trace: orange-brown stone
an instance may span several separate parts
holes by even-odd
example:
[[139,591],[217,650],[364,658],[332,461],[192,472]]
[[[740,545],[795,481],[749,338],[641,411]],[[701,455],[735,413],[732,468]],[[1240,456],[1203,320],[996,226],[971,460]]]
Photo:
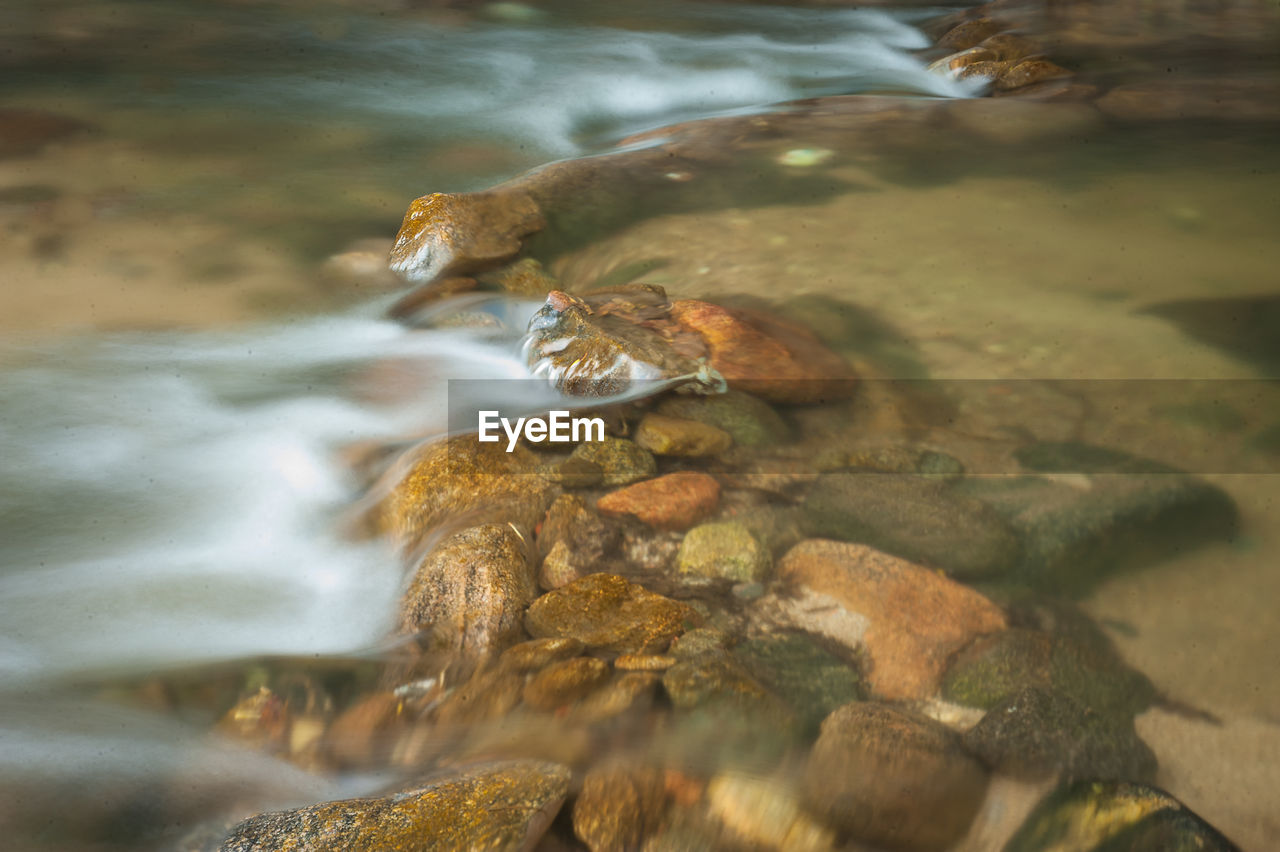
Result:
[[849,397],[855,376],[846,362],[827,348],[807,329],[763,314],[730,309],[698,300],[683,300],[672,303],[671,316],[680,326],[699,333],[709,350],[709,362],[734,388],[747,391],[772,402],[802,404]]
[[687,529],[711,514],[718,504],[720,488],[718,482],[710,475],[694,472],[677,472],[624,487],[599,499],[596,505],[598,510],[607,515],[617,516],[630,515],[655,528],[674,530]]
[[519,253],[524,237],[543,228],[546,222],[537,204],[529,195],[518,190],[491,190],[486,192],[453,194],[433,193],[414,200],[407,211],[390,254],[390,267],[408,280],[424,282],[447,276],[455,276],[491,268]]
[[876,693],[891,700],[927,699],[936,693],[949,657],[976,637],[1006,628],[1006,619],[1000,608],[979,593],[926,568],[863,545],[812,538],[794,546],[779,563],[780,577],[835,599],[847,609],[865,617],[869,623],[861,640],[870,662],[869,682]]

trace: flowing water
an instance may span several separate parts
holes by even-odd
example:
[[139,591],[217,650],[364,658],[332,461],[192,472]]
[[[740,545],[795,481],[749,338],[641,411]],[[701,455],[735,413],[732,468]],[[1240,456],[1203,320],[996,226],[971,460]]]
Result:
[[[592,3],[449,5],[10,2],[0,40],[0,97],[7,108],[48,110],[84,125],[42,149],[0,148],[0,602],[0,789],[30,793],[0,808],[24,848],[131,848],[163,841],[234,804],[260,808],[372,787],[364,777],[331,782],[203,740],[209,718],[165,719],[120,705],[111,685],[199,666],[211,683],[261,657],[327,655],[355,662],[385,652],[403,569],[387,545],[351,540],[344,523],[364,484],[350,466],[350,448],[443,432],[446,380],[520,377],[517,336],[535,305],[508,299],[477,304],[491,331],[412,329],[382,318],[393,295],[381,277],[337,274],[324,260],[340,251],[381,257],[409,200],[426,192],[479,189],[551,159],[601,152],[626,135],[692,118],[740,114],[795,98],[860,93],[958,101],[950,131],[875,138],[835,153],[820,190],[781,155],[821,147],[808,138],[780,138],[770,174],[712,170],[726,191],[711,209],[654,216],[547,259],[564,282],[581,285],[637,263],[674,293],[713,296],[837,296],[880,318],[863,329],[885,363],[942,378],[1209,379],[1250,383],[1228,421],[1183,416],[1153,429],[1115,427],[1090,436],[1177,463],[1190,455],[1241,503],[1245,533],[1235,544],[1103,587],[1088,606],[1118,625],[1121,648],[1169,694],[1233,720],[1225,740],[1170,736],[1175,752],[1156,750],[1198,805],[1237,836],[1257,840],[1273,828],[1257,795],[1222,795],[1226,767],[1197,767],[1196,751],[1277,749],[1280,710],[1272,603],[1280,591],[1276,461],[1280,424],[1275,378],[1280,155],[1270,126],[1241,121],[1116,126],[1088,110],[975,99],[983,85],[931,75],[915,51],[931,43],[914,25],[945,10]],[[1186,59],[1203,74],[1241,71],[1211,43]],[[177,777],[199,792],[141,813],[137,804]],[[1164,56],[1155,48],[1129,69],[1081,51],[1105,76],[1150,71]],[[90,800],[76,825],[48,828],[47,818]],[[1244,73],[1275,83],[1275,56],[1265,53]],[[1237,14],[1274,34],[1275,15],[1242,7]],[[1270,783],[1248,767],[1242,786]]]

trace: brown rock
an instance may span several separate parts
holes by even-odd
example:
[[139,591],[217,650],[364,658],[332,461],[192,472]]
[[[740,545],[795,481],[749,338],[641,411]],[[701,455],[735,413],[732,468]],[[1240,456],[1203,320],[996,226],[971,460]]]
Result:
[[649,525],[660,529],[677,530],[687,529],[712,513],[718,503],[720,490],[718,482],[707,474],[695,472],[677,472],[628,486],[606,495],[598,500],[597,507],[603,514],[616,516],[631,515]]
[[772,402],[803,404],[848,397],[852,393],[855,376],[844,360],[828,349],[805,328],[763,314],[729,309],[697,300],[684,300],[673,303],[670,316],[682,326],[699,334],[710,352],[709,363],[733,388],[746,391]]
[[962,22],[947,32],[938,39],[937,46],[955,50],[965,50],[977,45],[991,36],[1005,30],[1006,26],[990,18],[985,17]]
[[334,801],[288,811],[259,814],[237,825],[222,844],[220,852],[282,852],[305,849],[309,852],[386,852],[390,850],[440,850],[444,849],[525,850],[540,837],[559,809],[568,789],[570,770],[561,764],[540,761],[522,760],[481,765],[387,797]]
[[1034,58],[1020,61],[1003,71],[997,79],[996,88],[1002,90],[1011,90],[1038,83],[1069,77],[1072,72],[1047,60]]
[[215,729],[221,734],[237,739],[254,748],[275,752],[283,750],[287,747],[293,719],[286,702],[264,685],[256,692],[243,697],[220,719]]
[[1003,31],[984,40],[978,45],[978,49],[992,53],[994,59],[1001,61],[1011,61],[1044,54],[1041,46],[1034,41],[1025,37]]
[[550,664],[537,673],[525,686],[523,694],[524,703],[535,709],[550,711],[579,700],[592,692],[610,676],[610,666],[597,658],[579,657]]
[[645,712],[651,705],[660,679],[657,673],[644,671],[624,673],[582,699],[574,709],[572,718],[580,722],[591,723],[614,718],[629,711]]
[[352,705],[336,718],[325,733],[325,748],[329,757],[340,767],[367,767],[383,764],[388,744],[388,737],[401,711],[401,700],[392,692],[379,692],[368,696]]
[[558,497],[552,504],[537,533],[538,550],[544,556],[548,555],[557,544],[564,543],[572,553],[586,563],[593,563],[603,558],[606,553],[615,550],[622,536],[616,523],[602,518],[588,508],[586,501],[581,496],[565,494]]
[[390,267],[409,281],[426,282],[442,277],[474,272],[493,267],[518,254],[524,237],[541,229],[545,223],[538,205],[526,194],[518,190],[491,190],[481,193],[444,194],[436,193],[421,197],[412,202],[404,218],[390,254]]
[[614,662],[615,668],[621,671],[663,671],[676,664],[677,658],[667,655],[641,654],[625,654],[618,657]]
[[530,562],[524,537],[511,524],[487,524],[466,529],[447,538],[433,549],[421,563],[402,600],[399,630],[406,633],[430,630],[439,646],[471,654],[484,655],[522,637],[522,614],[537,592],[533,567]]
[[537,671],[553,663],[574,658],[582,654],[586,647],[580,642],[571,638],[543,638],[529,640],[512,646],[503,651],[499,658],[500,667],[511,671],[526,672]]
[[477,522],[509,522],[531,530],[540,521],[552,495],[550,484],[532,473],[539,462],[531,452],[519,445],[509,454],[500,443],[479,443],[474,435],[466,435],[422,445],[404,455],[372,489],[373,506],[367,517],[376,532],[393,535],[410,551],[419,545],[445,521],[467,514]]
[[540,597],[528,609],[525,620],[526,629],[536,637],[574,637],[589,647],[617,653],[657,653],[665,650],[673,638],[682,632],[686,622],[698,618],[692,608],[649,591],[616,575],[594,573]]
[[958,74],[962,69],[979,62],[991,62],[998,61],[998,56],[993,52],[980,47],[976,47],[946,56],[931,63],[928,69],[932,72],[952,72]]
[[639,848],[644,840],[660,823],[665,809],[665,787],[661,771],[640,767],[603,767],[588,771],[573,810],[574,833],[593,852],[625,852]]
[[821,725],[821,734],[812,749],[805,772],[804,787],[806,803],[818,814],[857,839],[886,849],[924,852],[948,848],[964,834],[984,799],[987,777],[981,765],[964,750],[956,733],[926,717],[876,703],[854,702],[833,711]]
[[539,567],[537,581],[540,588],[547,591],[563,587],[584,575],[568,545],[563,540],[556,542],[551,551],[542,561]]
[[1006,61],[980,60],[963,65],[954,71],[956,79],[967,79],[973,77],[983,77],[994,81],[999,78],[1002,73],[1011,67],[1011,63]]
[[442,724],[473,724],[479,721],[504,718],[520,703],[525,683],[525,674],[507,666],[494,666],[478,672],[443,698],[435,712],[435,722]]
[[636,428],[634,438],[636,443],[658,455],[693,457],[715,455],[727,451],[732,445],[733,439],[726,431],[706,423],[658,414],[650,413],[645,415]]
[[933,697],[950,655],[978,636],[1003,629],[1007,622],[1001,610],[983,596],[930,570],[863,545],[811,539],[794,546],[779,563],[779,576],[839,601],[842,606],[865,617],[869,623],[861,641],[870,661],[869,682],[874,691],[885,698],[907,700]]

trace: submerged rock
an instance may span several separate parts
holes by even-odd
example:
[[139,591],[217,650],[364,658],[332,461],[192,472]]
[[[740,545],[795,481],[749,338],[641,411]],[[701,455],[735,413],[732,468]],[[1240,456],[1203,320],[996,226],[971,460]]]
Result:
[[665,789],[661,772],[647,767],[612,766],[592,769],[586,775],[573,809],[573,826],[575,835],[593,852],[625,852],[639,848],[641,844],[660,824],[665,810]]
[[1021,538],[1023,551],[1017,563],[1017,579],[1041,591],[1079,594],[1112,572],[1140,568],[1205,543],[1230,539],[1238,530],[1236,505],[1220,488],[1179,472],[1121,452],[1076,444],[1038,444],[1018,453],[1023,466],[1048,473],[1069,472],[1076,475],[1070,483],[1042,476],[978,478],[964,481],[957,489],[988,504]]
[[1156,691],[1149,679],[1128,667],[1111,647],[1101,642],[1091,643],[1069,635],[1052,636],[1038,631],[1016,628],[980,638],[953,657],[942,683],[942,694],[946,699],[968,706],[991,709],[1007,701],[1027,686],[1046,688],[1067,696],[1088,710],[1120,724],[1130,724],[1133,716],[1149,707],[1156,697]]
[[736,839],[753,849],[777,850],[781,852],[829,852],[837,848],[835,834],[830,828],[821,824],[802,807],[797,792],[779,781],[736,772],[724,772],[712,778],[707,787],[708,811]]
[[1058,788],[1040,803],[1004,848],[1004,852],[1040,852],[1051,849],[1066,852],[1238,852],[1238,847],[1176,799],[1156,788],[1126,782],[1078,781]]
[[1092,710],[1064,693],[1037,686],[1027,686],[997,702],[977,725],[964,734],[965,745],[993,770],[1003,774],[1032,779],[1060,775],[1068,779],[1088,779],[1142,781],[1154,778],[1157,758],[1137,734],[1131,718],[1116,718]]
[[822,719],[837,708],[850,702],[866,698],[866,687],[863,678],[857,670],[821,647],[803,633],[746,640],[732,649],[733,656],[757,680],[790,703],[808,734],[816,735]]
[[567,794],[570,772],[564,765],[539,761],[512,761],[480,765],[390,796],[336,801],[287,811],[259,814],[237,825],[222,844],[220,852],[280,852],[303,849],[319,852],[382,852],[389,850],[487,849],[516,851],[530,849],[551,822]]
[[782,418],[768,403],[744,392],[729,390],[722,394],[705,396],[673,395],[661,400],[657,409],[660,414],[702,422],[727,432],[735,444],[742,446],[767,446],[781,444],[790,440],[790,429]]
[[1004,629],[1007,619],[997,606],[978,593],[925,568],[862,545],[815,539],[796,544],[779,562],[778,576],[839,602],[842,607],[865,618],[866,626],[859,643],[867,654],[869,683],[875,693],[890,699],[925,699],[934,695],[950,656],[979,636]]
[[806,766],[804,781],[805,802],[820,816],[858,840],[891,850],[945,850],[965,833],[983,800],[988,776],[982,765],[965,751],[958,737],[945,726],[929,718],[880,704],[856,702],[835,710],[824,722]]
[[678,570],[683,574],[732,580],[736,582],[755,582],[766,578],[771,566],[771,556],[744,525],[734,522],[702,524],[689,530],[682,541],[677,559]]
[[529,607],[525,620],[526,629],[535,637],[572,637],[590,648],[617,653],[657,653],[665,650],[673,638],[683,632],[686,623],[697,619],[696,613],[688,606],[649,591],[616,575],[592,574],[542,596]]
[[595,465],[600,470],[602,484],[609,487],[625,485],[651,477],[656,473],[656,461],[651,452],[632,441],[621,438],[606,437],[603,441],[590,441],[580,444],[570,456],[570,461],[577,460]]
[[651,413],[644,416],[636,428],[635,442],[658,455],[693,457],[717,455],[726,451],[732,446],[733,439],[727,432],[715,426],[693,420],[684,419],[660,414]]
[[632,516],[657,529],[672,530],[686,529],[710,515],[715,509],[719,500],[720,488],[716,479],[704,473],[692,472],[678,472],[631,485],[606,495],[597,501],[596,508],[604,514],[614,516]]
[[520,444],[509,454],[499,443],[481,443],[471,434],[422,445],[401,459],[372,491],[375,502],[368,516],[375,531],[396,536],[408,551],[419,546],[448,519],[465,515],[472,520],[510,522],[526,529],[533,529],[542,518],[553,493],[550,484],[532,472],[539,466],[536,457]]
[[855,472],[823,474],[805,499],[804,510],[807,528],[813,535],[865,544],[912,561],[944,570],[959,578],[985,577],[1005,572],[1017,564],[1021,545],[1005,519],[995,510],[974,497],[956,493],[946,482],[935,477]]
[[671,316],[682,327],[699,334],[709,354],[709,363],[734,389],[746,391],[770,402],[804,404],[843,399],[852,395],[856,376],[847,363],[826,347],[807,329],[765,314],[729,309],[703,301],[685,300],[672,303]]
[[510,524],[489,524],[456,532],[437,545],[421,562],[402,600],[399,630],[406,633],[430,630],[435,645],[473,655],[485,655],[523,637],[522,615],[536,595],[537,589],[526,537]]
[[550,711],[572,703],[588,695],[607,680],[611,673],[607,663],[593,657],[578,657],[571,659],[552,663],[541,670],[525,685],[523,696],[525,704],[535,709]]

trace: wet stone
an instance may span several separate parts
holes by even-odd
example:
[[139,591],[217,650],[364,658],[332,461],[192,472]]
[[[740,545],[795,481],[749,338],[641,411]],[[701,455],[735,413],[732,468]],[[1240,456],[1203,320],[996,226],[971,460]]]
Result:
[[636,428],[635,437],[636,443],[658,455],[693,457],[717,455],[726,451],[733,445],[733,439],[728,433],[717,427],[697,421],[651,413],[644,416]]
[[545,270],[540,262],[533,258],[523,258],[485,277],[486,282],[490,281],[504,291],[524,296],[535,297],[539,299],[545,298],[548,292],[559,288],[559,282]]
[[922,699],[933,697],[950,656],[979,636],[1001,630],[1007,625],[1003,612],[984,596],[922,567],[865,546],[822,540],[808,540],[797,545],[779,562],[778,576],[839,603],[840,607],[866,620],[859,645],[866,650],[869,684],[875,693],[890,699]]
[[697,659],[679,662],[663,674],[663,684],[676,707],[687,708],[711,702],[736,702],[748,704],[768,701],[773,697],[741,666],[723,651],[718,654],[701,656]]
[[713,426],[728,433],[736,445],[743,446],[773,446],[790,441],[790,429],[780,415],[767,403],[747,393],[730,390],[722,394],[704,396],[682,395],[670,395],[659,403],[657,411],[665,415],[693,420]]
[[816,814],[854,838],[890,850],[944,850],[965,834],[983,799],[988,778],[982,765],[965,751],[958,737],[946,727],[928,718],[880,704],[859,702],[843,706],[826,718],[809,758],[804,775],[805,802]]
[[534,637],[569,637],[579,640],[587,647],[616,653],[657,653],[665,650],[673,638],[684,631],[686,623],[696,619],[696,613],[688,606],[651,592],[616,575],[594,573],[536,599],[526,613],[525,626]]
[[574,834],[593,852],[625,852],[636,849],[660,825],[665,809],[665,790],[661,771],[645,767],[599,767],[587,772],[573,810]]
[[511,761],[477,766],[386,797],[340,800],[287,811],[260,814],[237,825],[221,845],[221,852],[283,852],[302,848],[316,852],[380,852],[391,850],[466,849],[507,850],[514,852],[528,848],[529,841],[540,836],[555,816],[567,792],[571,771],[561,764],[537,761]]
[[996,80],[996,88],[1002,90],[1011,90],[1051,80],[1061,79],[1071,76],[1071,72],[1045,59],[1033,59],[1018,61],[1003,71]]
[[765,314],[732,310],[701,301],[687,300],[674,302],[670,314],[681,326],[699,334],[709,352],[709,363],[728,383],[731,388],[744,391],[771,402],[804,404],[848,398],[853,392],[856,377],[846,362],[823,344],[805,328]]
[[1179,472],[1152,470],[1144,460],[1078,445],[1038,445],[1020,455],[1023,465],[1078,474],[1071,483],[1039,476],[984,478],[965,481],[959,489],[985,502],[1008,523],[1024,543],[1015,574],[1018,580],[1040,591],[1079,594],[1114,572],[1141,568],[1210,542],[1229,540],[1238,532],[1237,510],[1231,498],[1218,487]]
[[711,628],[699,627],[687,631],[677,638],[671,645],[669,655],[678,660],[693,660],[705,655],[717,655],[727,648],[731,640],[724,632]]
[[510,524],[489,524],[467,529],[446,538],[422,561],[402,600],[400,630],[407,633],[429,630],[436,646],[482,656],[523,637],[522,614],[538,592],[524,537]]
[[731,580],[737,582],[753,582],[765,579],[770,571],[772,561],[768,552],[743,524],[733,522],[702,524],[689,530],[683,539],[677,559],[678,570],[683,574]]
[[603,441],[581,443],[571,455],[570,461],[576,460],[596,465],[600,469],[603,484],[612,487],[627,485],[652,476],[656,473],[656,461],[649,451],[626,439],[608,437]]
[[854,472],[822,474],[804,502],[805,523],[811,535],[867,544],[875,548],[927,566],[941,568],[950,575],[965,579],[990,576],[1010,570],[1019,560],[1020,544],[1006,520],[995,510],[976,498],[955,492],[948,483],[933,477]]
[[687,335],[689,346],[672,339],[673,324],[662,324],[671,308],[664,291],[639,286],[600,290],[578,297],[556,290],[550,293],[543,307],[531,318],[522,346],[528,367],[534,376],[546,378],[554,387],[567,395],[585,397],[607,397],[633,390],[632,382],[651,382],[655,391],[661,384],[682,383],[688,388],[710,393],[722,388],[723,380],[707,371],[702,356],[706,350],[697,338]]
[[401,699],[392,692],[378,692],[368,696],[349,707],[333,721],[324,735],[325,751],[331,761],[342,767],[369,767],[384,764],[390,744],[390,736],[400,715],[402,707]]
[[1087,852],[1238,852],[1238,848],[1214,828],[1176,799],[1159,789],[1135,783],[1108,781],[1077,781],[1060,786],[1039,804],[1004,848],[1004,852],[1040,852],[1049,848]]
[[538,464],[536,457],[521,445],[509,454],[497,443],[479,443],[472,434],[419,446],[399,460],[372,491],[385,495],[371,510],[370,519],[375,530],[395,536],[409,550],[418,547],[448,519],[466,514],[477,524],[488,521],[509,522],[530,530],[540,522],[551,497],[551,487],[533,472]]
[[573,718],[588,723],[612,719],[625,713],[633,712],[644,713],[651,705],[661,679],[655,671],[628,671],[613,679],[582,699],[574,709]]
[[815,735],[822,720],[837,708],[850,702],[866,698],[866,687],[858,671],[801,633],[747,640],[732,648],[733,657],[757,680],[790,703],[807,732]]
[[491,190],[487,192],[451,194],[435,193],[415,199],[409,206],[391,251],[390,267],[409,281],[426,282],[447,276],[479,271],[496,266],[515,255],[520,249],[524,237],[542,228],[545,222],[537,204],[528,196],[518,191]]
[[512,646],[503,651],[499,659],[500,667],[514,671],[523,672],[537,671],[553,663],[571,659],[582,654],[585,647],[580,641],[572,638],[545,638],[529,640]]
[[1007,29],[1006,26],[990,18],[983,17],[974,20],[964,21],[948,31],[939,38],[937,44],[940,47],[956,50],[964,50],[975,46],[989,37]]
[[704,473],[692,472],[678,472],[631,485],[606,495],[597,501],[596,508],[605,515],[618,516],[630,515],[655,528],[666,530],[681,530],[689,528],[712,513],[719,501],[720,488],[716,479]]
[[579,577],[597,570],[602,561],[616,553],[622,541],[622,531],[616,521],[603,518],[588,508],[586,501],[581,496],[565,494],[558,497],[553,503],[537,533],[537,545],[544,559],[540,572],[540,582],[544,589],[558,588]]
[[676,658],[668,655],[640,654],[625,654],[618,657],[614,662],[615,669],[622,671],[664,671],[672,666],[677,662]]
[[579,657],[550,664],[533,676],[525,686],[522,696],[525,704],[535,709],[550,711],[582,699],[610,677],[610,669],[608,664],[598,659],[587,657]]
[[1137,735],[1131,719],[1115,719],[1092,711],[1069,696],[1044,687],[1028,686],[1017,691],[995,704],[977,725],[964,734],[965,745],[995,772],[1033,780],[1057,774],[1069,779],[1084,779],[1146,781],[1154,777],[1157,762],[1151,750]]
[[750,848],[761,848],[783,852],[827,852],[836,848],[834,832],[814,819],[801,805],[798,793],[780,781],[734,772],[726,772],[715,776],[707,785],[708,812],[723,825],[730,835]]

